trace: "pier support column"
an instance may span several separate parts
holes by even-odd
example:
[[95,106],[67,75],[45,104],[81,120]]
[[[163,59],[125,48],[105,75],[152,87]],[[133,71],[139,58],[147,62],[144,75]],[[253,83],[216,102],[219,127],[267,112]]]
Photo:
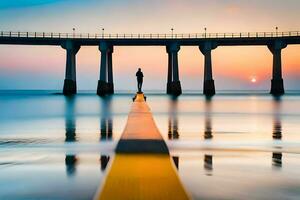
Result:
[[168,55],[168,75],[167,90],[167,94],[170,94],[178,96],[181,94],[182,94],[181,84],[179,78],[178,59],[178,51],[180,50],[180,46],[176,43],[171,43],[171,44],[166,47],[166,48]]
[[100,77],[98,82],[97,93],[98,95],[103,96],[108,95],[106,94],[111,94],[113,93],[112,66],[112,47],[108,44],[105,42],[101,42],[99,46],[99,49],[101,53],[100,73]]
[[172,64],[172,57],[171,53],[168,52],[168,70],[167,85],[167,94],[171,94],[171,88],[170,90],[172,81],[173,78],[172,73],[173,75]]
[[212,72],[212,64],[211,55],[211,51],[217,47],[217,45],[212,43],[213,42],[205,42],[205,43],[199,46],[199,48],[201,52],[205,57],[204,62],[204,77],[203,94],[204,94],[208,96],[213,96],[215,93],[215,87]]
[[108,50],[108,72],[107,70],[108,76],[108,88],[109,86],[108,93],[110,94],[114,94],[114,90],[113,77],[113,67],[112,60],[113,46],[109,46],[111,47]]
[[66,95],[71,95],[76,94],[77,90],[76,81],[76,55],[80,48],[81,47],[77,45],[72,42],[73,41],[67,40],[64,44],[60,45],[66,50],[67,55],[66,56],[66,67],[64,85],[63,90],[63,94]]
[[274,95],[279,95],[284,94],[284,87],[282,75],[282,69],[281,54],[281,50],[287,47],[287,44],[279,40],[277,40],[272,43],[273,44],[268,45],[269,50],[270,50],[273,55],[273,70],[271,84],[271,89],[270,93]]

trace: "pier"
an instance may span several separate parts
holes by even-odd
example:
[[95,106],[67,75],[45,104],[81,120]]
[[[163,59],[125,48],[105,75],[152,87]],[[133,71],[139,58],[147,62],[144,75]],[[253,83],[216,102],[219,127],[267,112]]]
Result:
[[201,33],[179,34],[103,34],[65,33],[27,32],[22,32],[0,31],[0,44],[7,45],[41,45],[60,46],[66,50],[66,66],[63,93],[66,95],[76,94],[77,90],[76,79],[76,55],[81,46],[98,46],[101,54],[100,69],[99,79],[97,89],[97,94],[101,96],[109,95],[114,93],[113,68],[113,52],[115,46],[165,46],[168,59],[168,72],[166,76],[166,93],[178,96],[182,93],[180,78],[180,67],[178,64],[178,54],[181,46],[198,46],[201,53],[204,57],[204,71],[203,94],[210,96],[215,94],[215,86],[213,76],[213,59],[210,53],[219,46],[265,46],[269,49],[273,56],[273,66],[270,93],[274,95],[279,95],[284,94],[284,80],[282,76],[282,70],[281,51],[289,45],[293,45],[300,44],[300,31],[277,32],[219,33]]
[[164,140],[160,134],[156,126],[149,108],[144,99],[144,94],[137,94],[128,117],[127,124],[116,149],[116,154],[114,158],[111,162],[111,166],[104,182],[99,188],[94,198],[95,200],[98,199],[172,199],[177,200],[190,199],[180,181],[174,164]]

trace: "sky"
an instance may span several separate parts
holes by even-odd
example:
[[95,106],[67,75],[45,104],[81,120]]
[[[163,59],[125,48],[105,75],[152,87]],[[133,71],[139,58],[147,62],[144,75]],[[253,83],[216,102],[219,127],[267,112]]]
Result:
[[[79,0],[1,0],[0,5],[0,30],[9,31],[69,32],[75,27],[77,33],[101,33],[101,29],[105,28],[105,33],[170,33],[170,29],[174,27],[174,33],[202,33],[205,26],[208,32],[236,32],[275,31],[276,26],[282,31],[300,31],[300,0],[294,0],[186,0]],[[62,89],[65,73],[66,52],[61,47],[45,46],[32,46],[0,45],[0,89],[49,89],[58,90]],[[217,90],[231,89],[242,90],[269,90],[272,70],[272,55],[265,45],[258,47],[219,47],[212,52],[213,74]],[[132,90],[136,87],[135,72],[138,67],[142,68],[145,75],[144,88],[162,90],[166,89],[167,69],[167,55],[165,47],[115,47],[113,57],[115,90]],[[203,74],[204,58],[197,47],[181,47],[179,54],[179,67],[180,79],[183,90],[203,90]],[[82,47],[77,55],[77,86],[79,90],[96,90],[99,76],[100,53],[97,47]],[[300,45],[290,45],[282,51],[283,76],[286,89],[300,89]],[[253,77],[257,82],[252,82]]]

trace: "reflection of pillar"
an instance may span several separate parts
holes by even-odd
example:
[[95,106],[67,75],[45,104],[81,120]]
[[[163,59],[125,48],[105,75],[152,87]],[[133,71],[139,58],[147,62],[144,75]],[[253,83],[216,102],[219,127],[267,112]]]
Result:
[[168,55],[168,78],[167,89],[167,93],[170,94],[177,96],[181,94],[182,93],[180,80],[179,79],[178,58],[178,51],[180,50],[180,46],[176,43],[170,43],[166,48]]
[[66,123],[66,129],[65,138],[65,142],[72,142],[76,141],[76,130],[74,121],[70,120],[69,119]]
[[173,117],[175,116],[170,116],[168,122],[168,137],[170,140],[173,139],[179,139],[178,126],[178,122],[177,118]]
[[64,85],[63,90],[63,94],[68,95],[76,94],[77,90],[76,81],[76,55],[80,48],[81,47],[75,44],[70,40],[68,40],[60,46],[66,50],[67,54],[66,59],[66,67]]
[[101,126],[100,130],[101,136],[101,140],[108,140],[112,139],[112,119],[107,117],[108,118],[102,118],[101,121]]
[[204,168],[207,172],[208,170],[208,172],[213,170],[213,156],[211,155],[204,155]]
[[178,171],[179,169],[179,157],[177,156],[172,156],[173,161],[177,169]]
[[[76,130],[75,111],[75,96],[69,96],[65,97],[65,142],[75,142],[76,140]],[[66,155],[65,159],[66,171],[68,176],[72,176],[75,174],[76,170],[77,160],[76,155],[72,155],[74,154],[70,155]]]
[[168,128],[168,137],[170,140],[175,139],[179,139],[178,124],[177,104],[177,100],[175,99],[171,99],[170,103],[169,101],[170,106],[169,111]]
[[[273,139],[276,140],[281,140],[282,138],[282,127],[280,115],[281,114],[280,112],[281,100],[279,99],[275,99],[275,100],[273,103],[273,113],[274,117],[273,126]],[[282,167],[282,153],[280,152],[273,152],[272,157],[272,165],[276,167]]]
[[108,140],[112,139],[113,133],[113,122],[111,114],[111,98],[109,97],[105,97],[107,98],[101,98],[101,109],[100,130],[100,135],[101,133],[100,139],[103,140]]
[[75,97],[73,96],[68,96],[66,97],[65,98],[66,102],[65,107],[65,142],[72,142],[76,141],[76,130],[75,113]]
[[65,159],[66,171],[68,176],[72,176],[76,173],[76,169],[77,161],[76,155],[66,155]]
[[282,69],[281,54],[281,50],[285,48],[286,48],[287,44],[279,40],[277,40],[267,46],[273,55],[273,70],[271,84],[271,89],[270,93],[274,95],[279,95],[284,94],[284,87],[282,75]]
[[199,46],[199,48],[202,54],[205,56],[204,61],[204,78],[203,93],[206,95],[210,96],[215,94],[215,87],[212,72],[212,66],[211,51],[217,47],[217,45],[212,43],[213,42],[205,42],[205,43]]
[[101,155],[100,159],[101,171],[104,171],[105,170],[110,159],[110,157],[105,155]]
[[277,119],[274,121],[273,130],[273,139],[282,139],[282,130],[281,121]]
[[[110,97],[100,98],[101,102],[101,108],[100,131],[100,140],[103,141],[111,140],[113,135],[113,122],[111,114],[111,99]],[[101,171],[103,171],[105,170],[110,159],[110,157],[106,155],[101,155],[100,158]]]
[[205,102],[205,124],[204,139],[211,139],[213,138],[212,129],[211,111],[211,100],[209,99],[208,98]]
[[282,153],[280,152],[273,152],[272,157],[272,162],[273,166],[278,167],[282,167]]
[[282,139],[282,132],[281,115],[281,99],[279,98],[275,98],[273,102],[273,139]]
[[205,121],[205,127],[204,138],[207,139],[212,139],[213,137],[212,132],[211,119],[209,118],[208,117]]
[[97,93],[98,95],[103,96],[107,94],[112,94],[113,92],[113,80],[112,57],[113,47],[107,43],[105,42],[101,42],[99,46],[99,49],[101,53],[100,73],[100,77],[98,82]]

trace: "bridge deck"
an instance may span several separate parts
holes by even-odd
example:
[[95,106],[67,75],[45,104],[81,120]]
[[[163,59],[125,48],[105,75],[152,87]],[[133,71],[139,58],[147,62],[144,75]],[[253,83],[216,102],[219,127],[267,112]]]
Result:
[[[96,194],[95,199],[128,199],[132,200],[137,199],[189,199],[189,198],[181,183],[177,174],[173,163],[166,149],[166,145],[155,124],[149,108],[144,100],[143,94],[138,94],[136,99],[132,106],[132,108],[128,118],[127,124],[119,143],[116,152],[117,152],[113,161],[109,172],[103,185]],[[152,142],[154,141],[160,141],[159,145]],[[148,146],[145,151],[144,145]],[[120,143],[123,148],[120,148]],[[142,140],[143,144],[140,143]],[[130,151],[127,150],[129,147]]]
[[181,46],[198,46],[202,44],[207,41],[215,42],[219,46],[248,46],[267,45],[277,40],[281,40],[288,44],[300,44],[300,35],[298,36],[270,37],[256,37],[226,38],[172,38],[174,39],[166,38],[110,38],[92,38],[88,39],[84,38],[32,38],[10,37],[0,37],[0,44],[7,45],[37,45],[58,46],[62,45],[69,40],[80,46],[99,46],[100,41],[104,41],[114,46],[165,46],[173,42],[177,43]]

